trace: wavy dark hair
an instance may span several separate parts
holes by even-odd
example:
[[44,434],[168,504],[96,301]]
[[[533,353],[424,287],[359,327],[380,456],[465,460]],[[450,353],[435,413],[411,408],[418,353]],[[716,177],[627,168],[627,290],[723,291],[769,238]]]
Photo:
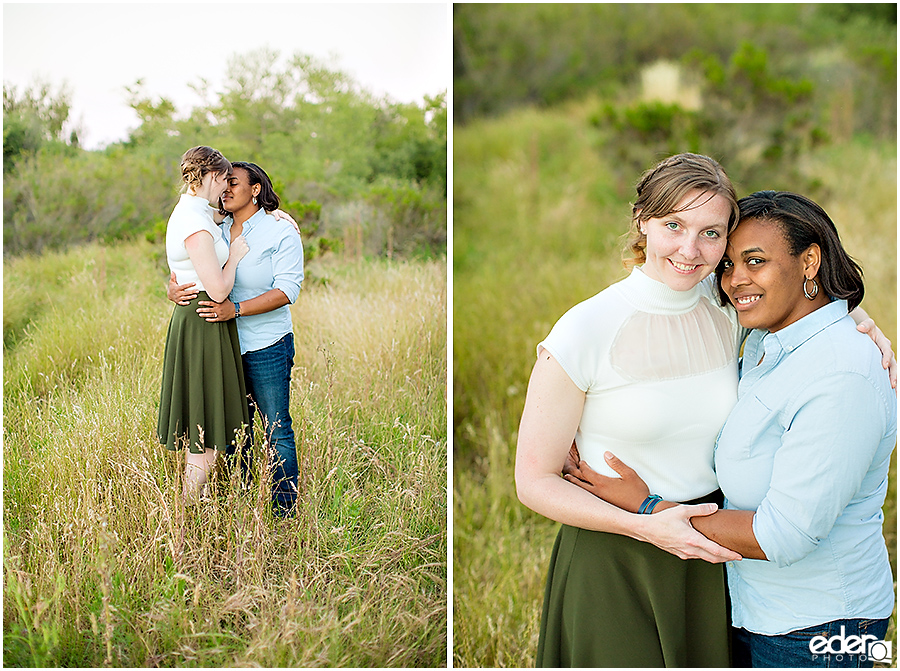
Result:
[[251,162],[236,161],[231,164],[233,168],[242,168],[247,172],[251,187],[258,183],[261,187],[260,193],[256,196],[258,205],[267,212],[271,212],[277,210],[280,204],[280,200],[276,193],[269,177],[265,171],[257,165]]
[[[768,190],[754,193],[739,200],[740,221],[751,219],[775,223],[779,226],[789,246],[789,254],[797,257],[815,243],[821,248],[821,261],[817,276],[822,289],[829,297],[847,300],[849,309],[853,311],[861,302],[864,295],[863,271],[859,265],[851,258],[842,245],[836,226],[825,211],[813,201],[796,193]],[[720,262],[716,270],[717,284],[724,303],[729,302],[721,287],[723,266]]]

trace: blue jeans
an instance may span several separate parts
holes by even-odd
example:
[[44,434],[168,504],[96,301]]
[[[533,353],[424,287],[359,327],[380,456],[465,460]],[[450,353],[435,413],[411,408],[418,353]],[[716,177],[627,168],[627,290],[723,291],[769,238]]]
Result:
[[733,667],[798,668],[853,668],[872,667],[875,661],[883,661],[886,650],[884,644],[872,642],[884,640],[888,625],[888,619],[847,619],[834,621],[781,635],[769,636],[753,633],[741,628],[733,628]]
[[[262,416],[272,473],[272,497],[275,514],[286,515],[292,511],[296,502],[298,482],[298,467],[295,440],[289,408],[290,375],[294,356],[294,345],[293,334],[287,334],[281,340],[263,349],[244,353],[242,359],[247,392],[249,396],[249,406],[251,427],[257,408]],[[249,442],[245,447],[245,456],[241,464],[242,470],[250,467]]]

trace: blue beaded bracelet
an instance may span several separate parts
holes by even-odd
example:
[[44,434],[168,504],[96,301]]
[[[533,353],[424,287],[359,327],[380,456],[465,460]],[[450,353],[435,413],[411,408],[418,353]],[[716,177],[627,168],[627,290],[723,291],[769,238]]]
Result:
[[638,510],[638,514],[651,514],[653,510],[659,502],[663,500],[661,496],[652,494],[645,499]]

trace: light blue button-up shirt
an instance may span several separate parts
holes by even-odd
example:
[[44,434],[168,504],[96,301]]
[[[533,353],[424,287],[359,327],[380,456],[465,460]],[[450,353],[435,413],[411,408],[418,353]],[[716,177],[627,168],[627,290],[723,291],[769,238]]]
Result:
[[752,331],[745,342],[737,403],[720,434],[715,453],[717,476],[729,509],[756,510],[752,530],[769,561],[747,559],[727,564],[734,625],[761,634],[776,635],[838,619],[890,617],[894,603],[893,584],[882,528],[889,462],[897,436],[897,399],[878,350],[869,337],[858,332],[844,300],[835,301],[775,333]]
[[[278,220],[261,209],[244,223],[242,233],[249,246],[249,251],[236,268],[235,282],[229,298],[234,302],[242,302],[259,296],[273,289],[279,289],[288,297],[289,304],[263,314],[242,316],[237,319],[238,334],[242,353],[260,350],[273,344],[292,331],[290,307],[297,299],[304,276],[304,257],[300,235],[287,220]],[[232,220],[229,216],[221,226],[226,241],[230,239]]]

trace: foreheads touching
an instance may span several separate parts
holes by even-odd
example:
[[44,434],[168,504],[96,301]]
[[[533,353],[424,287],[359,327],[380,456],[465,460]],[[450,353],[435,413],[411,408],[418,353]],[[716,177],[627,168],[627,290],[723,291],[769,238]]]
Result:
[[195,190],[199,188],[207,174],[211,173],[228,177],[232,172],[232,165],[219,151],[207,146],[196,146],[184,153],[181,160],[182,180],[184,188]]
[[251,162],[237,161],[232,164],[234,169],[244,170],[250,186],[259,185],[259,190],[256,196],[258,204],[268,212],[272,212],[278,209],[280,205],[280,200],[275,191],[272,183],[266,172],[260,166]]

